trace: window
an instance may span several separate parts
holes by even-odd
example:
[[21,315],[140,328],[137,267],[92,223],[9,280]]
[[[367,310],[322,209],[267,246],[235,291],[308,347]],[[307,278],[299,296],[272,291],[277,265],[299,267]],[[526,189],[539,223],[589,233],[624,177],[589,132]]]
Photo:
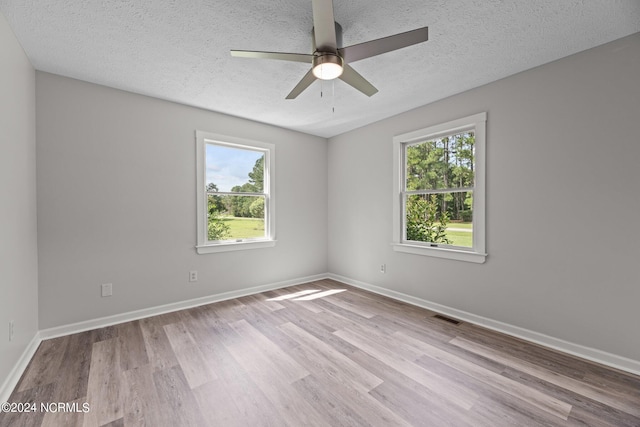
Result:
[[486,112],[394,137],[394,247],[395,251],[481,263],[485,261],[485,168],[485,134]]
[[261,248],[275,245],[275,223],[274,218],[275,206],[273,186],[273,174],[275,147],[271,144],[196,131],[197,161],[197,250],[198,254],[217,252]]

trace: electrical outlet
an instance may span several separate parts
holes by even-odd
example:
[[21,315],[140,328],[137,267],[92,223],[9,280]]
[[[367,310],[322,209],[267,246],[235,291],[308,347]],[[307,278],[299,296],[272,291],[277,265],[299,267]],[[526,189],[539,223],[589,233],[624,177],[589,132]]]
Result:
[[194,270],[189,272],[189,282],[197,282],[198,280],[198,272]]
[[101,284],[101,296],[104,297],[112,296],[112,285],[111,283]]
[[386,264],[381,264],[380,267],[380,273],[384,274],[385,272],[386,274]]
[[12,320],[10,321],[9,322],[9,341],[12,341],[14,337],[14,321]]

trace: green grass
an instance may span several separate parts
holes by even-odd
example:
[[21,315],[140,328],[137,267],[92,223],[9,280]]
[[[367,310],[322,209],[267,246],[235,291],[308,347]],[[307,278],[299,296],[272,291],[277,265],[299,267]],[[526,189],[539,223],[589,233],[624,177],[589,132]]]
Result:
[[[451,245],[459,246],[464,247],[473,247],[472,229],[472,222],[449,222],[447,225],[446,234],[447,238],[451,241]],[[460,231],[462,230],[470,230],[468,231]]]
[[451,241],[451,245],[466,247],[470,248],[473,246],[472,233],[467,231],[459,231],[447,230],[446,233],[447,238]]
[[[446,234],[447,238],[451,241],[450,245],[465,247],[473,248],[472,226],[472,222],[462,223],[464,222],[449,222],[447,225]],[[439,225],[439,223],[435,223],[435,225]]]
[[264,237],[265,233],[264,226],[264,219],[232,217],[221,217],[222,221],[229,226],[230,230],[229,237],[226,239],[243,239],[260,237]]
[[[447,228],[460,228],[472,230],[472,223],[470,222],[450,222],[447,224]],[[439,225],[439,223],[435,223],[435,225]]]

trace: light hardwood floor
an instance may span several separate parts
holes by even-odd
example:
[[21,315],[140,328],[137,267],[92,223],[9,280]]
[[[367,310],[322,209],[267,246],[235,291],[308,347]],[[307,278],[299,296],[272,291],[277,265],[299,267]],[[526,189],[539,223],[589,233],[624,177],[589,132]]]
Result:
[[[10,402],[35,402],[36,413],[0,413],[0,426],[345,426],[640,426],[640,378],[531,344],[466,323],[454,324],[434,316],[432,312],[328,280],[324,280],[44,341],[11,396]],[[71,403],[65,411],[43,412],[40,403]]]

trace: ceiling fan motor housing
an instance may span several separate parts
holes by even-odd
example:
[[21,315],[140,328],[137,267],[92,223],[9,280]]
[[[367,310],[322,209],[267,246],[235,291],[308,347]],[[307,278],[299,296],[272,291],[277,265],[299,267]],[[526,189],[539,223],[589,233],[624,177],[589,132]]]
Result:
[[[342,48],[343,46],[343,40],[342,36],[343,32],[342,28],[340,24],[334,21],[335,26],[336,42],[336,48]],[[312,27],[311,31],[312,41],[312,51],[314,52],[318,51],[318,47],[316,46],[315,33],[315,27]]]

